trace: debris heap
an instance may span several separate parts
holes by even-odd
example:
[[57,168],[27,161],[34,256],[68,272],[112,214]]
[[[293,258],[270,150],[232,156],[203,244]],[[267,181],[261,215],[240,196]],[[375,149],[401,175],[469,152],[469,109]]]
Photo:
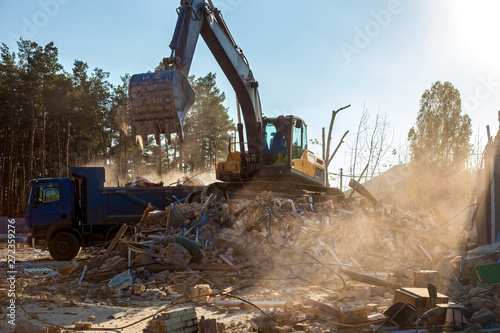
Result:
[[[157,315],[149,320],[144,332],[170,332],[174,326],[185,331],[195,331],[195,322],[207,332],[225,331],[276,331],[279,326],[295,330],[349,328],[359,331],[385,324],[399,299],[408,304],[407,317],[399,323],[401,328],[414,324],[420,315],[442,302],[451,309],[460,307],[447,301],[460,301],[468,292],[472,302],[465,300],[463,312],[479,324],[495,322],[499,314],[493,290],[473,289],[474,283],[464,284],[459,265],[473,269],[474,265],[452,259],[462,252],[465,233],[436,212],[413,212],[393,206],[376,206],[364,198],[338,203],[331,201],[313,203],[306,197],[293,200],[276,196],[269,192],[264,192],[252,198],[236,199],[216,198],[214,194],[198,203],[176,203],[161,211],[146,209],[140,223],[133,227],[124,226],[115,238],[99,255],[68,264],[59,270],[59,274],[44,278],[44,288],[63,294],[69,307],[78,302],[94,301],[119,306],[149,307],[158,301],[168,305],[159,306]],[[239,309],[245,313],[258,309],[266,314],[251,312],[249,319],[228,325],[189,313],[190,320],[179,323],[174,310],[185,309],[186,302],[193,303],[198,308],[214,307],[225,313]],[[436,286],[439,293],[435,300],[427,289],[429,284]],[[72,288],[62,288],[64,281],[73,281]],[[465,319],[452,325],[466,325]]]

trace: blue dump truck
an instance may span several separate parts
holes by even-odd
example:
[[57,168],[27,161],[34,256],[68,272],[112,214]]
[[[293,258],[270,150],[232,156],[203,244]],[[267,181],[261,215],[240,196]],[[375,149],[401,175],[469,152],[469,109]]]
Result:
[[73,167],[71,171],[71,178],[63,178],[37,179],[31,185],[25,224],[29,227],[27,242],[30,246],[39,248],[47,246],[52,257],[57,260],[70,260],[77,255],[81,247],[86,247],[110,241],[123,223],[132,224],[138,223],[147,205],[151,203],[153,208],[162,210],[171,203],[188,197],[189,193],[199,193],[202,187],[192,186],[172,186],[147,188],[127,187],[104,187],[105,179],[105,170],[101,167]]

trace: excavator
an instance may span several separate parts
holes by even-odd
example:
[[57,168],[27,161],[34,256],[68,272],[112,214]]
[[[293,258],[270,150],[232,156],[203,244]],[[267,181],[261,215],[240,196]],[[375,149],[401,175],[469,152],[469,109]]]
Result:
[[133,136],[141,136],[146,143],[147,135],[154,135],[158,143],[161,134],[165,134],[168,139],[174,133],[183,141],[183,121],[189,109],[195,101],[195,94],[187,79],[198,39],[200,34],[213,55],[236,93],[238,114],[237,135],[238,142],[230,142],[226,160],[216,165],[216,177],[220,182],[209,185],[205,194],[214,193],[224,196],[228,191],[240,189],[270,190],[281,193],[312,194],[314,198],[329,197],[344,198],[340,189],[326,187],[326,162],[308,149],[307,128],[305,121],[294,115],[271,117],[262,116],[262,108],[258,90],[259,84],[254,76],[247,59],[234,40],[220,12],[213,4],[211,0],[182,0],[178,9],[178,17],[170,47],[171,56],[163,59],[164,71],[136,74],[131,77],[129,87]]

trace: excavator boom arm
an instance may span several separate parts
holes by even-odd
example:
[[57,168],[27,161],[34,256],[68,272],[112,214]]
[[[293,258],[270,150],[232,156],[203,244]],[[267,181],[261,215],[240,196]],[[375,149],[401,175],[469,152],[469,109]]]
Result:
[[133,129],[140,135],[154,134],[158,135],[162,133],[167,134],[176,133],[182,137],[182,123],[186,113],[194,101],[191,87],[186,84],[199,35],[201,35],[235,91],[241,110],[244,119],[249,155],[258,156],[259,151],[261,115],[260,98],[258,92],[258,85],[241,50],[235,43],[219,11],[212,4],[210,0],[208,4],[203,0],[183,0],[178,11],[179,15],[170,47],[172,51],[171,57],[164,59],[167,71],[154,73],[138,74],[133,76],[130,83],[130,89]]

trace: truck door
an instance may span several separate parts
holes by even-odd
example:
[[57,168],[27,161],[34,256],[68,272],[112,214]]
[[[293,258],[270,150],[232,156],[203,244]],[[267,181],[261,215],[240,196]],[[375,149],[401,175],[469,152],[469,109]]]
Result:
[[39,227],[42,226],[49,226],[61,220],[71,219],[70,212],[65,212],[61,182],[55,180],[45,181],[41,180],[36,183],[34,189],[31,216],[31,225]]

